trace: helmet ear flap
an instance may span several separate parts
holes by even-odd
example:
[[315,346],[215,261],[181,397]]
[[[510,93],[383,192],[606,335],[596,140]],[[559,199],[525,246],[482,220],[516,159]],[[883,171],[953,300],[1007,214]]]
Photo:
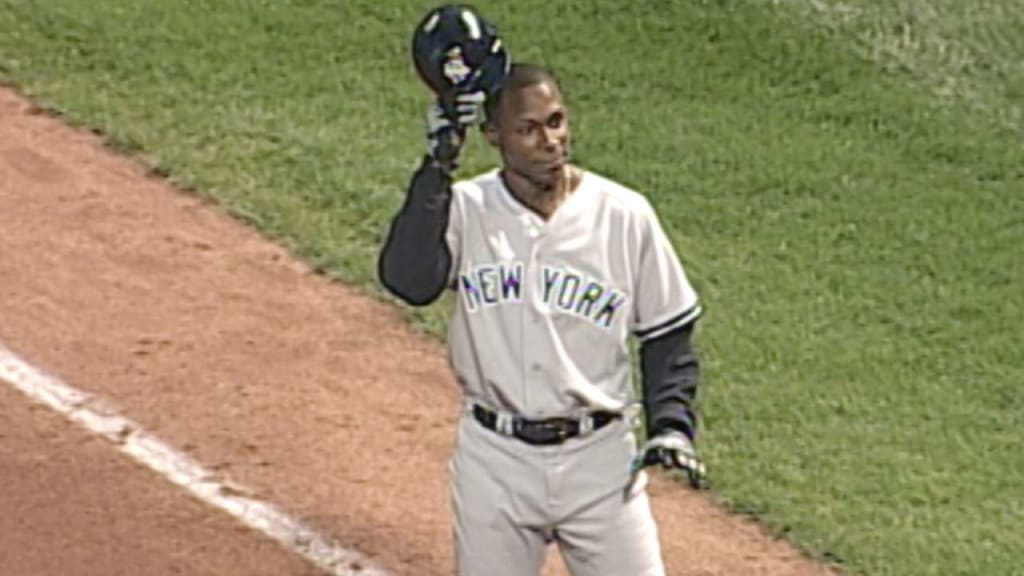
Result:
[[478,12],[468,6],[447,4],[428,12],[416,28],[412,40],[412,56],[416,70],[422,80],[439,98],[446,113],[454,111],[454,96],[459,93],[483,91],[489,94],[496,92],[510,67],[509,56],[495,26],[482,17]]

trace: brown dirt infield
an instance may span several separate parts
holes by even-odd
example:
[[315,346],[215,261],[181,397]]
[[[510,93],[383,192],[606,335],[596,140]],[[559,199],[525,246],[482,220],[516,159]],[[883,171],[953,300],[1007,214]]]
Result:
[[[109,151],[96,136],[69,128],[10,91],[0,91],[0,340],[23,358],[112,403],[120,412],[190,455],[339,541],[372,557],[396,575],[440,575],[452,573],[446,465],[459,401],[440,343],[411,333],[394,309],[318,275],[254,231],[147,173],[138,163]],[[151,473],[0,383],[0,485],[0,572],[23,574],[308,574],[316,572],[281,548],[185,495]],[[711,499],[655,477],[651,490],[670,575],[824,575],[832,572],[766,535],[754,524],[723,512]],[[564,573],[553,560],[546,573]]]

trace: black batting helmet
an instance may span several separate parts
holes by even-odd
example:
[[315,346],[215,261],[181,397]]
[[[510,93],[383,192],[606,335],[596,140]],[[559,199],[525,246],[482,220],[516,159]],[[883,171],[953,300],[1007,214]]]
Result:
[[483,90],[489,94],[498,89],[509,68],[509,57],[495,26],[486,20],[475,10],[469,6],[448,4],[431,10],[417,27],[413,37],[412,54],[416,69],[423,81],[441,98],[442,102],[451,101],[456,93]]

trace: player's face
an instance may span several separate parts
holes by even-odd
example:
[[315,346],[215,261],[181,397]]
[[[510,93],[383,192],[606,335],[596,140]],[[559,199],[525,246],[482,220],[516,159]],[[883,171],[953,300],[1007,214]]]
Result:
[[570,137],[568,115],[559,90],[547,81],[509,93],[502,101],[497,124],[488,130],[489,140],[500,149],[506,169],[524,178],[539,188],[546,190],[552,189],[563,179],[565,167],[569,159]]

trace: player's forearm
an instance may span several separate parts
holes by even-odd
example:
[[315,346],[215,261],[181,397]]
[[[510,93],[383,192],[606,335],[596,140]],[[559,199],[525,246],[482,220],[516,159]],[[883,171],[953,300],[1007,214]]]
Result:
[[443,292],[451,263],[451,257],[445,239],[451,195],[451,177],[425,160],[412,179],[405,204],[393,220],[387,240],[382,250],[378,264],[378,274],[385,288],[412,305],[425,305],[434,301]]
[[693,440],[696,433],[697,423],[694,405],[699,381],[699,360],[691,341],[694,324],[693,322],[641,345],[641,362],[643,381],[644,405],[647,417],[647,430],[649,437],[666,429],[680,430]]

